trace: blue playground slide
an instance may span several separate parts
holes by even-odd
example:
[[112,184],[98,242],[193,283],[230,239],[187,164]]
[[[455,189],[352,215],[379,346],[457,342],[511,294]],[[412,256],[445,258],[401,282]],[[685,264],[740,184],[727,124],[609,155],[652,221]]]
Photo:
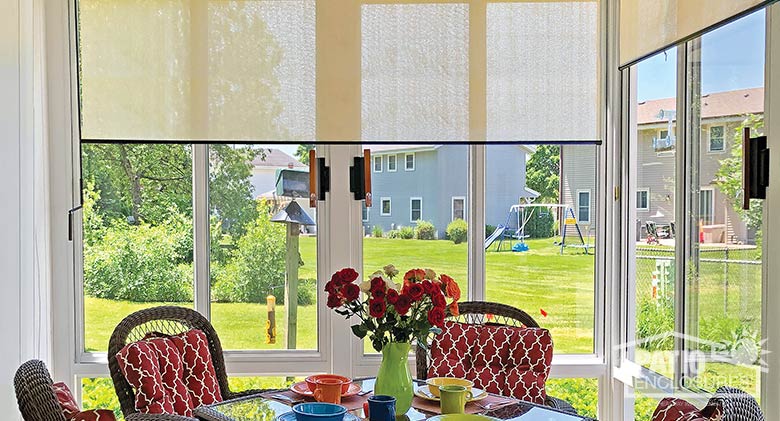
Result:
[[489,237],[485,239],[484,247],[486,251],[487,250],[493,242],[501,236],[507,228],[507,227],[500,225],[499,225]]

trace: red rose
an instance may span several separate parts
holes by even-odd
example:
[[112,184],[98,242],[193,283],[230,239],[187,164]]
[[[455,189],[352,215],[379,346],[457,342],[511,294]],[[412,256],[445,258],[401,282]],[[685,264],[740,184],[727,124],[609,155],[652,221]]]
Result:
[[412,303],[411,297],[407,294],[401,294],[398,298],[396,302],[395,307],[396,312],[400,315],[406,315],[410,308]]
[[376,277],[371,279],[371,283],[370,290],[372,293],[378,290],[382,290],[384,292],[385,288],[386,290],[386,285],[384,280],[380,277]]
[[441,274],[441,278],[443,286],[444,286],[446,295],[452,298],[456,301],[460,299],[461,295],[460,289],[456,282],[450,277],[444,274]]
[[406,272],[404,276],[404,285],[410,284],[414,281],[422,281],[425,277],[425,270],[421,269],[413,269]]
[[446,307],[446,300],[444,296],[441,293],[432,295],[432,302],[435,307],[443,308]]
[[417,301],[421,299],[424,293],[423,285],[419,284],[411,284],[406,287],[404,287],[403,292],[409,295],[413,301]]
[[325,286],[325,291],[332,294],[336,292],[338,288],[337,284],[336,283],[332,278],[331,281],[327,282]]
[[429,311],[427,316],[429,323],[434,326],[439,327],[443,327],[444,323],[445,313],[443,308],[435,307]]
[[425,293],[431,295],[436,288],[431,281],[428,280],[424,280],[421,284]]
[[359,276],[359,274],[352,268],[345,268],[341,270],[340,269],[342,279],[344,283],[350,283],[355,281]]
[[342,293],[344,297],[347,301],[353,301],[359,298],[360,293],[360,289],[358,285],[353,283],[347,283],[342,289]]
[[389,289],[386,294],[386,299],[389,304],[394,305],[398,302],[399,295],[397,291],[393,289]]
[[386,297],[386,293],[384,290],[380,289],[377,289],[371,292],[373,298],[379,299],[383,299]]
[[334,294],[329,294],[327,301],[327,306],[332,309],[335,308],[340,307],[342,304],[342,298],[338,296],[340,295]]
[[369,301],[369,313],[372,317],[376,318],[380,318],[384,316],[386,311],[386,305],[384,299],[373,299]]

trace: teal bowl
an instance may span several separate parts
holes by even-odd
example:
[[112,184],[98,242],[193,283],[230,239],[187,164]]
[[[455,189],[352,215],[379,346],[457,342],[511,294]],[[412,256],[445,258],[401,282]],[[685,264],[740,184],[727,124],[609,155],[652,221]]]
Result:
[[347,411],[347,408],[341,405],[328,403],[312,402],[310,403],[301,403],[296,405],[292,408],[297,421],[342,421]]

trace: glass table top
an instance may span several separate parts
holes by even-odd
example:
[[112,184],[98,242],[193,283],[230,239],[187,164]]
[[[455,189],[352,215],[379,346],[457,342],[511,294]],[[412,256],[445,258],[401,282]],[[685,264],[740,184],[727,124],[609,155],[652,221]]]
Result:
[[[278,416],[292,411],[291,405],[258,395],[253,395],[195,409],[195,416],[206,421],[274,421]],[[482,414],[496,418],[513,421],[580,421],[591,419],[564,413],[548,407],[541,406],[526,402],[518,402],[518,403],[496,409],[483,411]],[[397,417],[399,421],[421,421],[438,414],[425,412],[412,407],[405,415]],[[355,383],[360,384],[363,390],[373,390],[374,379],[355,380]],[[350,412],[359,418],[364,419],[365,415],[362,408]]]

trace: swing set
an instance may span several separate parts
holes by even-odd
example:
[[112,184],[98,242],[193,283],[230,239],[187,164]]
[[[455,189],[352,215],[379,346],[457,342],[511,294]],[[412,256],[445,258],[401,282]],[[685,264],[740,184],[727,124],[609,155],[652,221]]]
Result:
[[[584,250],[586,254],[590,254],[590,236],[586,242],[572,207],[564,204],[516,204],[511,207],[507,215],[506,223],[497,227],[490,236],[485,239],[485,251],[498,239],[498,245],[496,250],[500,251],[504,241],[508,241],[511,251],[523,252],[529,249],[524,240],[529,237],[525,232],[526,226],[532,217],[546,211],[553,214],[555,227],[560,227],[558,209],[563,218],[561,241],[554,244],[560,246],[560,254],[563,254],[566,247],[579,248]],[[569,242],[568,229],[572,225],[576,230],[576,236],[579,240],[579,244]],[[514,244],[514,240],[519,240],[518,244]],[[514,218],[515,224],[511,225]]]

